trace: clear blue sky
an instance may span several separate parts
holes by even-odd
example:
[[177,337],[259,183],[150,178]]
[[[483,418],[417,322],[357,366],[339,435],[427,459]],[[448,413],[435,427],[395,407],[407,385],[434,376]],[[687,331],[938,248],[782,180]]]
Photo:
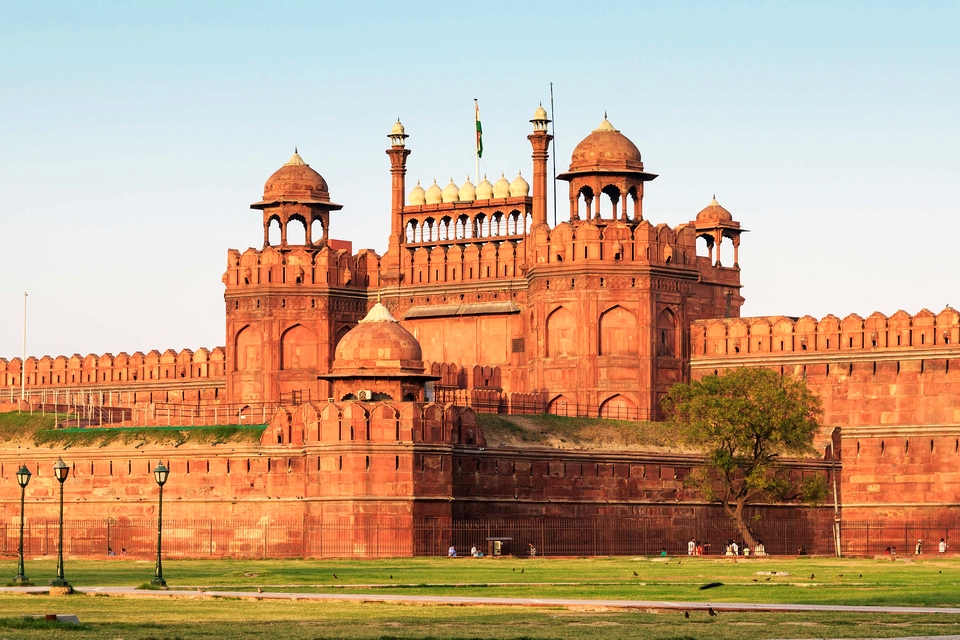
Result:
[[345,205],[332,221],[332,235],[383,251],[388,231],[389,183],[386,134],[399,115],[410,133],[409,179],[461,181],[472,169],[473,98],[479,98],[484,119],[484,172],[530,175],[529,118],[555,82],[558,168],[565,168],[574,145],[601,121],[603,113],[641,148],[646,168],[661,176],[646,189],[645,217],[672,225],[691,220],[714,194],[749,230],[740,252],[746,315],[865,314],[960,305],[956,282],[960,259],[953,237],[960,206],[960,38],[960,6],[955,3],[487,3],[203,3],[2,3],[0,7],[0,224],[3,256],[0,280],[0,356],[10,358],[21,352],[22,292],[30,292],[28,352],[34,355],[211,347],[224,344],[222,284],[227,249],[261,245],[259,213],[247,207],[259,199],[265,179],[299,147],[302,157],[328,179],[332,199]]

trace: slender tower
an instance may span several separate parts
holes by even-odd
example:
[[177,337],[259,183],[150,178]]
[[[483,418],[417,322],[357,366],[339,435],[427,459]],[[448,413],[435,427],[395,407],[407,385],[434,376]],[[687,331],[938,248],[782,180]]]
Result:
[[403,126],[399,119],[393,126],[391,132],[388,136],[391,142],[391,148],[386,151],[391,163],[391,177],[392,181],[391,188],[391,228],[390,247],[399,245],[399,239],[403,231],[402,226],[402,213],[404,205],[405,189],[406,161],[411,151],[405,148],[405,140],[409,137],[406,133]]
[[534,226],[547,223],[547,164],[549,153],[549,144],[553,140],[553,136],[547,133],[549,121],[546,110],[540,105],[537,109],[531,122],[534,127],[534,132],[527,137],[533,148],[533,183],[532,187],[533,195],[532,222]]

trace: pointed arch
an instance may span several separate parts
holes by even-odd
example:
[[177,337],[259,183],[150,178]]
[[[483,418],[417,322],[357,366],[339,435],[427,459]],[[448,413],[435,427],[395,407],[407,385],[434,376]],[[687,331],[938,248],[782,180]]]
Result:
[[546,331],[547,357],[569,357],[577,355],[576,316],[566,307],[560,306],[549,315],[546,322]]
[[617,305],[607,310],[600,316],[599,325],[599,355],[605,356],[609,355],[638,356],[638,349],[639,337],[636,316],[624,307]]
[[616,394],[605,400],[601,405],[599,411],[599,417],[610,419],[633,420],[637,420],[637,411],[636,404],[629,398],[620,394]]
[[679,350],[677,346],[678,333],[677,328],[677,318],[673,311],[669,308],[665,308],[659,313],[657,321],[657,355],[665,357],[676,357]]
[[235,354],[234,371],[246,371],[259,370],[261,365],[262,349],[262,339],[258,330],[251,325],[245,325],[236,335],[234,340]]
[[317,368],[317,360],[318,342],[315,332],[301,324],[296,324],[289,328],[281,335],[280,342],[281,361],[280,366],[281,370],[311,370]]

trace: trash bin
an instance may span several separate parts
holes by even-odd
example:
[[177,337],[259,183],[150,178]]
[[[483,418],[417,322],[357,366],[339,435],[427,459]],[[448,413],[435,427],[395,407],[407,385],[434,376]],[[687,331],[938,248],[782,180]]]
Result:
[[487,550],[487,555],[491,557],[511,555],[511,549],[512,537],[488,537],[486,540],[488,545]]

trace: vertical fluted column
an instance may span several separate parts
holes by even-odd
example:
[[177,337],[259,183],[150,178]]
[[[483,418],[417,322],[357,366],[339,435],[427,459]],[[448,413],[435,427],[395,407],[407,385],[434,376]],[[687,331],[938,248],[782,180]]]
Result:
[[549,145],[554,137],[543,131],[537,131],[527,136],[533,148],[533,182],[532,186],[533,198],[533,207],[532,212],[533,224],[547,224],[547,163],[549,155]]
[[394,145],[386,151],[391,163],[391,246],[399,242],[403,229],[402,213],[404,205],[406,165],[406,160],[411,151],[401,146]]

